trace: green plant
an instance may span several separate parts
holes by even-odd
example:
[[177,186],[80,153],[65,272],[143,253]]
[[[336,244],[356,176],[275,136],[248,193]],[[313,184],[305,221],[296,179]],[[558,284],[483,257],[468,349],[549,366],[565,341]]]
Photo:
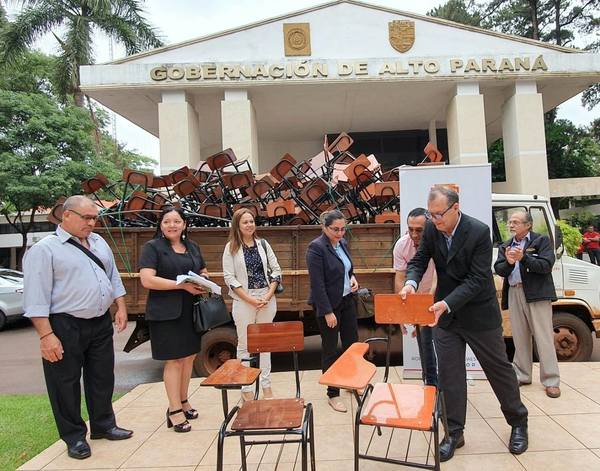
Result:
[[563,235],[563,244],[568,255],[574,256],[582,241],[582,235],[578,229],[569,224],[563,220],[558,220],[557,224],[561,231]]
[[580,210],[582,211],[578,211],[571,215],[568,221],[572,226],[577,227],[583,229],[590,225],[596,225],[596,221],[597,217],[589,211],[585,210]]

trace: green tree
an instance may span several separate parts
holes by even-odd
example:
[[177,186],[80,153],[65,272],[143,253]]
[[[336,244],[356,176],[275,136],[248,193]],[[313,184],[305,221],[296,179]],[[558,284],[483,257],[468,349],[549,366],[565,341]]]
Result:
[[481,16],[475,4],[474,0],[449,0],[444,4],[434,8],[427,13],[428,16],[442,18],[459,23],[479,27],[481,24]]
[[94,174],[100,169],[106,169],[107,165],[95,157],[90,136],[91,123],[85,111],[72,106],[60,106],[50,98],[42,94],[15,92],[0,90],[0,212],[22,237],[22,245],[19,257],[20,262],[35,215],[43,208],[51,207],[60,196],[78,192],[81,179]]
[[[142,16],[141,1],[134,0],[20,0],[23,8],[14,21],[9,23],[2,31],[0,42],[3,46],[0,50],[0,64],[13,64],[37,39],[50,32],[58,42],[60,50],[56,65],[57,91],[60,97],[65,101],[67,96],[72,96],[76,105],[81,107],[85,104],[80,87],[79,66],[94,63],[93,50],[93,36],[96,31],[104,32],[108,37],[125,46],[128,55],[150,48],[162,46],[162,42],[155,31]],[[57,31],[65,31],[60,37]]]

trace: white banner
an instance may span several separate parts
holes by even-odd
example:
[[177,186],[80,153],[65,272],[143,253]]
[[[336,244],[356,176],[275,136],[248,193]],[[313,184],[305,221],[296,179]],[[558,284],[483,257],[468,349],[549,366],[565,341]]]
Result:
[[[491,227],[492,208],[491,177],[491,164],[478,164],[476,165],[454,165],[411,167],[399,167],[400,189],[401,223],[401,232],[405,233],[407,229],[406,216],[411,210],[417,207],[427,208],[427,198],[430,188],[437,184],[452,184],[458,186],[461,210],[467,214],[478,219]],[[412,330],[409,329],[408,334],[403,336],[403,378],[421,378],[421,364],[416,339],[412,337]],[[468,379],[486,379],[483,371],[471,349],[467,346],[465,361]]]

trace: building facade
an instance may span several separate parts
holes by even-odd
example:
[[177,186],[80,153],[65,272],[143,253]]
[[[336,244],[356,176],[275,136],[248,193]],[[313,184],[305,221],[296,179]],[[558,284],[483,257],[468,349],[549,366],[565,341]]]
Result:
[[354,1],[348,0],[334,2],[227,31],[134,55],[108,64],[81,67],[81,82],[84,93],[160,138],[160,172],[167,173],[185,165],[196,167],[200,161],[224,148],[232,148],[240,159],[248,158],[256,173],[268,171],[286,151],[299,161],[317,155],[323,147],[323,137],[344,131],[355,137],[358,150],[376,154],[387,167],[421,161],[423,145],[430,141],[438,146],[450,164],[488,162],[488,146],[503,137],[507,182],[495,184],[494,191],[561,196],[568,194],[600,194],[600,180],[592,179],[584,190],[570,181],[548,180],[543,114],[600,80],[600,55],[571,49]]

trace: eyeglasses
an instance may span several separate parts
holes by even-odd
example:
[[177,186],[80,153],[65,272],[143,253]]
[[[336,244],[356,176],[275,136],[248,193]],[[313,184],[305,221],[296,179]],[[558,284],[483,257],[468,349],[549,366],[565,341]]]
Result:
[[432,213],[428,211],[425,212],[425,217],[430,220],[441,220],[448,211],[453,208],[454,204],[452,204],[441,213]]
[[346,227],[338,228],[340,227],[335,227],[327,226],[328,229],[337,234],[338,233],[344,232],[346,231]]
[[83,215],[80,213],[72,209],[67,210],[74,213],[87,222],[96,221],[98,220],[99,216],[97,215],[93,216],[87,215]]

